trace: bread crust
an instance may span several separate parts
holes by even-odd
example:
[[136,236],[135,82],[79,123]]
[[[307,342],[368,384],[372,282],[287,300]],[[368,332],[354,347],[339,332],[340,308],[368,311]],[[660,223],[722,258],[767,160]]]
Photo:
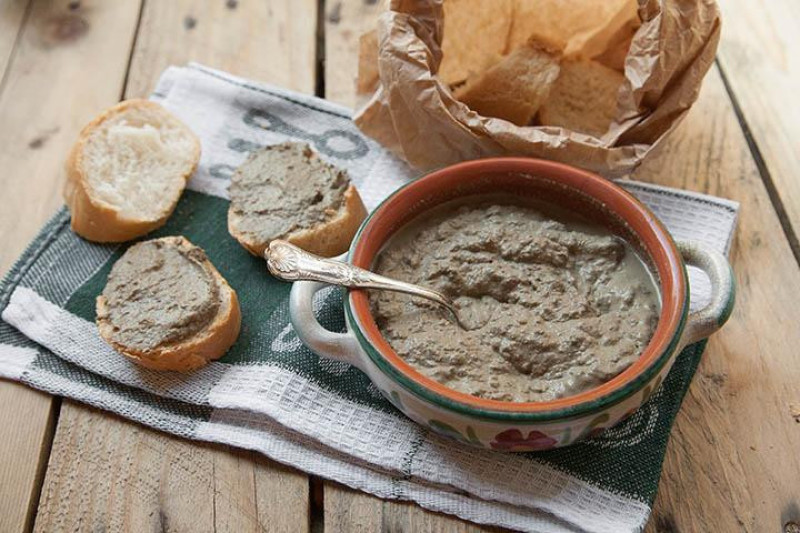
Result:
[[[355,187],[351,184],[345,192],[343,205],[335,217],[314,227],[293,232],[286,237],[287,241],[309,252],[326,257],[332,257],[344,253],[348,250],[357,230],[368,213]],[[270,243],[266,243],[260,251],[258,255],[263,256],[265,248]]]
[[593,60],[576,59],[562,63],[561,75],[555,84],[550,97],[541,107],[538,114],[540,124],[548,126],[556,126],[600,138],[608,131],[617,108],[617,93],[625,78],[622,74]]
[[520,126],[527,126],[546,99],[558,76],[562,43],[538,36],[531,36],[524,46],[519,47],[483,72],[468,79],[465,84],[454,91],[454,96],[472,110],[483,116],[503,119]]
[[[113,116],[120,114],[131,108],[143,108],[147,107],[169,113],[159,104],[141,99],[134,99],[124,101],[106,110],[83,128],[66,161],[66,180],[64,188],[64,198],[71,214],[71,229],[88,240],[96,242],[124,242],[146,234],[155,229],[164,225],[177,204],[180,196],[177,196],[166,211],[158,219],[132,219],[123,217],[115,207],[91,196],[83,164],[84,149],[89,136],[94,129]],[[184,126],[194,141],[193,156],[194,163],[188,173],[183,176],[185,184],[194,172],[199,161],[201,148],[199,140],[193,132]]]
[[[331,257],[339,255],[347,251],[358,228],[366,216],[367,212],[359,193],[351,183],[344,193],[342,206],[333,217],[315,226],[274,237],[284,239],[311,253],[326,257]],[[236,229],[238,225],[236,216],[229,214],[228,221],[229,233],[245,248],[252,254],[259,257],[264,257],[264,253],[269,245],[269,241],[255,241]]]
[[[112,331],[113,325],[103,317],[108,317],[108,302],[102,294],[97,297],[97,324],[101,337],[116,350],[144,367],[157,370],[191,371],[204,366],[210,361],[217,359],[224,355],[237,339],[241,328],[241,313],[237,294],[207,258],[202,265],[212,275],[217,284],[222,301],[218,312],[210,324],[199,333],[182,342],[147,350],[136,350],[113,340]],[[194,246],[183,237],[164,237],[163,240],[174,246]]]

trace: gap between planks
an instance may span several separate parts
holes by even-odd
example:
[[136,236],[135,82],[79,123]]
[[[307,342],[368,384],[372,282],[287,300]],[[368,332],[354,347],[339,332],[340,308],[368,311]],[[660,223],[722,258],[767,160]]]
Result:
[[133,62],[142,22],[143,15],[145,11],[145,6],[148,0],[141,0],[138,14],[135,26],[133,38],[127,60],[122,86],[120,91],[119,100],[121,101],[126,99],[126,94],[131,71],[131,67]]
[[[719,71],[721,79],[731,103],[754,162],[778,217],[780,224],[794,255],[795,259],[800,267],[800,242],[780,193],[771,175],[770,171],[741,107],[737,97],[726,74],[724,67],[717,58],[715,63]],[[797,201],[797,199],[788,198],[792,201]]]
[[325,0],[317,0],[317,8],[315,46],[315,95],[321,98],[325,98],[326,92],[325,68],[326,62],[326,37],[325,20],[326,16],[325,7]]
[[800,233],[800,181],[796,178],[800,163],[800,107],[796,102],[800,87],[800,33],[796,30],[800,24],[800,4],[795,0],[719,0],[718,4],[722,13],[722,33],[717,56],[717,60],[736,105],[738,114],[745,119],[746,134],[750,136],[758,164],[770,172],[762,175],[772,197],[781,199],[776,206],[783,216],[782,225],[792,227],[796,236]]
[[[19,45],[23,30],[25,27],[31,11],[33,0],[23,0],[20,2],[6,2],[0,9],[0,31],[0,65],[0,71],[2,71],[2,76],[0,76],[0,93],[1,95],[6,84],[7,76]],[[25,4],[20,10],[19,3]],[[13,35],[13,39],[9,38]]]
[[50,407],[50,411],[47,418],[47,424],[46,431],[42,440],[42,445],[37,463],[37,469],[32,489],[33,491],[29,507],[26,513],[26,520],[24,528],[26,532],[33,530],[36,513],[40,502],[46,472],[52,450],[56,430],[60,417],[61,407],[63,402],[61,397],[56,396],[51,398]]

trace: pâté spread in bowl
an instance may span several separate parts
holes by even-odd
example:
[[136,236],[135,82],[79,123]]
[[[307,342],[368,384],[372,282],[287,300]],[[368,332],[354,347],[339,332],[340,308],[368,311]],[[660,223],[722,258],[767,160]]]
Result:
[[373,314],[380,330],[397,353],[419,372],[455,390],[483,398],[517,402],[545,401],[574,394],[608,381],[633,363],[648,343],[657,323],[660,304],[657,290],[649,272],[632,247],[606,229],[550,205],[539,204],[500,194],[470,197],[446,203],[408,223],[387,244],[372,269],[377,273],[437,290],[454,300],[466,329],[459,326],[429,302],[382,290],[370,294]]
[[[564,164],[525,158],[494,158],[467,162],[438,170],[399,189],[368,216],[353,241],[347,260],[356,266],[438,290],[455,300],[464,329],[449,321],[434,304],[403,295],[352,288],[343,302],[347,328],[343,334],[323,329],[314,316],[312,297],[326,285],[319,282],[294,282],[290,298],[290,315],[299,338],[315,353],[355,365],[365,373],[388,400],[410,418],[446,436],[478,446],[511,451],[530,451],[568,445],[613,425],[635,411],[662,382],[681,348],[718,330],[730,314],[734,298],[733,279],[726,258],[695,243],[676,243],[650,210],[620,186],[601,177]],[[686,263],[703,269],[713,284],[710,304],[690,314]],[[508,435],[523,435],[524,441],[508,447]]]

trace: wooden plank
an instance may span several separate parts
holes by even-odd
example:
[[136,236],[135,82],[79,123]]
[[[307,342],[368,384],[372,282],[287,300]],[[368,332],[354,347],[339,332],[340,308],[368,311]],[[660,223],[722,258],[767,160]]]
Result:
[[701,96],[685,122],[659,151],[636,172],[636,179],[715,194],[742,202],[740,220],[733,248],[732,260],[738,281],[738,298],[733,317],[721,332],[712,337],[672,432],[658,496],[648,531],[781,531],[789,520],[800,522],[798,473],[800,469],[800,429],[790,407],[800,402],[800,367],[797,363],[797,348],[800,344],[800,308],[800,272],[735,116],[718,71],[712,69],[705,81]]
[[382,508],[385,502],[373,496],[353,490],[336,483],[324,482],[324,532],[329,533],[343,532],[366,533],[380,531],[383,517]]
[[[473,525],[450,516],[431,512],[413,504],[404,502],[384,501],[370,495],[352,490],[336,483],[324,482],[324,530],[328,533],[335,532],[412,531],[435,531],[443,533],[490,531],[499,530]],[[354,82],[357,70],[358,37],[365,31],[375,26],[377,15],[383,8],[380,2],[366,2],[362,0],[327,0],[325,4],[325,98],[353,107],[356,99]]]
[[[0,531],[21,531],[30,529],[38,491],[43,476],[53,429],[51,409],[54,405],[49,396],[15,383],[0,381],[0,428],[19,428],[19,430],[3,432],[0,436],[0,493]],[[0,80],[5,75],[18,35],[21,31],[24,15],[30,0],[12,0],[0,3]],[[29,452],[20,458],[20,452]]]
[[2,75],[6,70],[22,25],[25,13],[30,3],[30,0],[2,0],[0,3],[0,79],[2,79]]
[[316,66],[316,32],[317,0],[273,0],[258,2],[233,1],[157,0],[146,3],[142,18],[142,30],[137,37],[136,50],[131,65],[126,97],[144,97],[149,94],[162,71],[169,65],[183,65],[190,61],[197,61],[211,67],[223,69],[234,74],[305,92],[314,93]]
[[[82,125],[99,109],[116,101],[120,94],[139,8],[138,0],[115,2],[84,2],[84,8],[70,9],[67,2],[55,3],[37,0],[30,8],[27,18],[23,17],[26,2],[5,2],[0,10],[0,65],[8,64],[0,97],[0,195],[4,200],[0,215],[0,272],[5,272],[43,223],[61,203],[61,169],[65,153]],[[21,531],[30,529],[52,437],[53,416],[58,406],[50,397],[15,383],[0,382],[0,452],[0,531]],[[27,21],[18,38],[13,25],[23,20]],[[17,46],[9,64],[10,47],[16,40]]]
[[800,234],[800,181],[796,178],[800,166],[800,106],[797,102],[800,88],[800,3],[793,0],[720,0],[720,5],[723,15],[723,30],[718,56],[724,74],[764,161],[765,166],[795,234]]
[[[307,531],[309,524],[309,477],[248,452],[184,441],[68,401],[64,404],[53,444],[52,462],[46,476],[36,524],[36,531],[90,530],[249,531]],[[185,63],[188,59],[306,92],[313,92],[316,1],[275,0],[268,2],[196,2],[164,0],[148,0],[145,4],[131,62],[125,97],[144,97],[150,92],[164,66]]]
[[0,381],[0,427],[4,428],[0,433],[0,531],[7,532],[30,531],[46,466],[54,427],[54,413],[58,408],[58,403],[50,396],[17,383]]
[[7,270],[45,220],[61,203],[61,175],[64,157],[81,127],[103,108],[119,99],[139,10],[139,0],[126,0],[121,2],[85,2],[77,9],[70,9],[67,3],[35,1],[0,97],[0,162],[0,189],[3,198],[14,198],[15,202],[6,202],[0,213],[0,271]]
[[[800,316],[795,303],[800,300],[800,273],[748,147],[718,72],[710,72],[698,103],[672,138],[637,171],[637,179],[729,197],[742,202],[741,219],[732,257],[739,282],[739,298],[734,316],[724,330],[712,339],[672,433],[655,511],[646,531],[758,531],[768,527],[777,531],[790,521],[799,522],[800,487],[798,483],[800,438],[790,406],[799,404],[800,368],[793,362],[800,339],[796,325]],[[382,501],[329,483],[325,487],[325,527],[343,531],[359,523],[367,524],[364,530],[378,529],[388,517],[420,512],[417,507]],[[353,56],[340,57],[328,48],[326,72],[334,72],[355,60]],[[417,529],[435,529],[440,516],[422,512],[428,522]],[[332,40],[336,25],[326,25],[326,38]]]
[[508,531],[498,528],[475,525],[451,516],[431,512],[411,503],[386,501],[367,494],[350,489],[339,484],[327,482],[325,486],[324,507],[324,532],[329,533],[370,533],[379,531],[396,532],[434,531],[438,533],[467,533]]
[[304,474],[278,465],[259,455],[222,446],[188,442],[129,422],[123,419],[71,402],[65,402],[55,437],[35,531],[47,532],[72,531],[170,531],[215,532],[306,531],[308,525],[307,478]]
[[327,0],[324,20],[325,34],[325,98],[350,107],[355,107],[356,100],[354,83],[357,75],[358,41],[360,34],[375,28],[377,15],[384,9],[383,3],[358,0]]

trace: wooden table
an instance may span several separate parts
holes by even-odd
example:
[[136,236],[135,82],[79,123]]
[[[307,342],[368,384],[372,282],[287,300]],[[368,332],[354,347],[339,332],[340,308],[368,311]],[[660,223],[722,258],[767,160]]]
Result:
[[[655,509],[647,531],[762,531],[796,533],[800,530],[800,250],[797,236],[800,228],[800,4],[795,0],[721,0],[725,26],[717,63],[709,72],[699,101],[679,129],[636,174],[637,179],[718,195],[741,201],[741,216],[732,256],[740,288],[737,306],[730,323],[712,339],[673,429]],[[356,37],[372,24],[380,7],[375,0],[71,0],[0,0],[0,271],[5,272],[47,217],[61,204],[62,160],[80,128],[101,109],[123,98],[146,97],[164,67],[193,60],[240,75],[352,104]],[[48,396],[11,382],[0,382],[0,531],[340,531],[478,531],[484,529],[404,503],[386,502],[284,467],[250,452],[184,441],[73,402]]]

